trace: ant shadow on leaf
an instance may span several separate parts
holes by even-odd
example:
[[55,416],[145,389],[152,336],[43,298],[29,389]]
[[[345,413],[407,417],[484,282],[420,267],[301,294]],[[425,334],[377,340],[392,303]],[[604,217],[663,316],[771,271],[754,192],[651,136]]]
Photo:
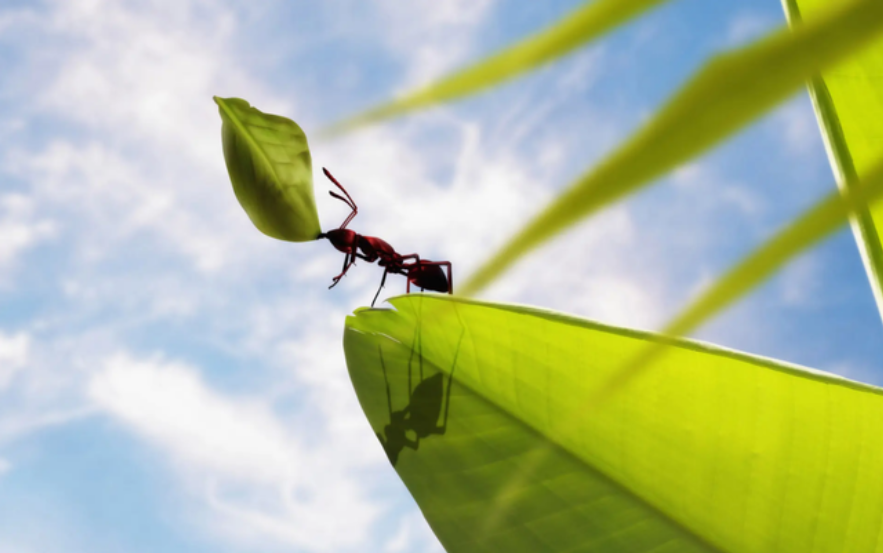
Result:
[[[376,433],[392,465],[396,465],[400,454],[406,447],[417,452],[421,440],[433,435],[443,436],[446,432],[450,401],[451,386],[462,339],[461,333],[455,353],[446,392],[444,388],[444,373],[438,372],[424,379],[423,368],[422,341],[419,347],[419,382],[412,389],[412,362],[414,355],[413,347],[408,363],[408,392],[409,402],[403,409],[393,410],[389,381],[381,347],[377,346],[386,387],[387,401],[390,422],[384,427],[383,433]],[[443,409],[444,414],[441,424],[438,423]]]

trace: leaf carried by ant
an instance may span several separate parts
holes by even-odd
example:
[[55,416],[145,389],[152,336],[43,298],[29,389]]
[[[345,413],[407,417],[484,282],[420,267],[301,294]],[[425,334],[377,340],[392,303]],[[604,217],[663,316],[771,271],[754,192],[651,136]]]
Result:
[[[479,551],[596,551],[600,552],[719,551],[755,553],[875,551],[883,507],[883,472],[871,469],[883,463],[883,442],[874,431],[874,422],[883,416],[883,390],[824,373],[687,340],[609,326],[549,311],[442,296],[412,294],[391,299],[394,310],[365,309],[348,318],[343,340],[349,372],[360,403],[383,448],[448,553]],[[665,349],[653,369],[602,403],[589,403],[621,365],[652,342]]]
[[296,242],[315,240],[321,231],[313,191],[311,157],[305,133],[293,120],[261,112],[242,99],[213,97],[221,114],[223,150],[228,171],[237,199],[256,227],[265,234],[277,239]]

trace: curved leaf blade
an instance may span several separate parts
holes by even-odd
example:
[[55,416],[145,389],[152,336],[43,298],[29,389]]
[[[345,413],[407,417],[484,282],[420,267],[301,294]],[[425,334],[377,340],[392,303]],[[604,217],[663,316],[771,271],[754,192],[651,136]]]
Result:
[[222,138],[225,161],[236,197],[253,223],[261,232],[277,239],[297,242],[315,240],[321,231],[313,191],[311,158],[305,134],[294,121],[280,116],[263,113],[241,98],[215,98],[222,120]]
[[[872,429],[883,413],[883,390],[833,376],[699,343],[607,326],[547,311],[440,296],[412,295],[391,299],[396,310],[361,310],[348,319],[343,341],[352,382],[370,424],[388,446],[396,440],[396,425],[409,440],[420,435],[411,426],[425,429],[416,449],[401,445],[394,465],[447,551],[644,551],[813,552],[876,551],[879,519],[883,514],[883,473],[872,469],[883,462],[883,440]],[[587,409],[585,403],[628,358],[649,342],[660,342],[666,350],[658,368],[606,403]],[[445,432],[424,432],[445,425]]]
[[[858,186],[859,179],[870,167],[879,148],[883,134],[883,41],[877,41],[872,47],[833,70],[814,76],[808,85],[830,161],[841,190],[848,191]],[[866,268],[878,308],[883,316],[883,249],[881,245],[880,230],[883,226],[883,208],[859,209],[853,218],[853,231]],[[791,25],[799,25],[805,15],[812,19],[826,3],[818,0],[784,0],[783,5]]]
[[801,86],[817,72],[834,65],[858,50],[883,31],[883,3],[878,0],[858,0],[841,5],[793,31],[783,30],[760,42],[738,51],[714,58],[662,108],[654,118],[600,164],[580,178],[483,265],[460,290],[464,294],[473,294],[487,285],[517,260],[545,241],[606,205],[615,201],[711,147],[764,113]]
[[323,134],[332,135],[433,105],[465,97],[502,83],[568,54],[577,48],[624,23],[643,12],[667,0],[594,0],[575,10],[550,27],[461,70],[456,72],[403,97],[331,126]]

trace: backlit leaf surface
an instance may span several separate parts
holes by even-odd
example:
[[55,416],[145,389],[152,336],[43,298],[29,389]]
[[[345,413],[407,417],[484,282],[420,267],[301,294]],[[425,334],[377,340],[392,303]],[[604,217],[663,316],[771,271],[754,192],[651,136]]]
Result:
[[[391,299],[396,310],[365,309],[348,318],[343,341],[351,378],[366,416],[439,539],[448,551],[748,552],[866,552],[883,550],[879,537],[883,506],[883,440],[876,426],[883,416],[882,390],[822,373],[685,340],[675,340],[525,307],[484,303],[445,296],[412,294]],[[665,351],[653,369],[601,404],[586,402],[630,356],[650,342],[663,342]]]
[[305,134],[299,126],[290,119],[261,112],[240,98],[216,98],[222,120],[222,137],[225,160],[236,197],[256,227],[263,233],[280,240],[295,241],[315,240],[321,231],[313,191],[311,158]]
[[[832,166],[841,189],[845,191],[855,188],[871,167],[883,145],[883,39],[859,55],[836,67],[814,77],[809,86]],[[883,224],[883,206],[859,210],[853,219],[853,228],[871,283],[878,307],[883,315],[883,252],[880,235]],[[799,25],[802,20],[813,21],[830,0],[785,0],[783,4],[792,25]]]

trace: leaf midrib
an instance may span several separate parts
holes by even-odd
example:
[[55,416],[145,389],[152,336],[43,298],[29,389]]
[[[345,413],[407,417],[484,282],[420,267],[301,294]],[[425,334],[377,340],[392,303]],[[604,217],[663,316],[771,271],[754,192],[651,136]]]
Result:
[[260,158],[270,170],[275,182],[281,183],[279,176],[274,165],[272,164],[258,141],[241,121],[233,110],[228,107],[224,99],[218,97],[217,101],[220,106],[228,116],[231,121],[244,137],[249,144],[257,153]]

